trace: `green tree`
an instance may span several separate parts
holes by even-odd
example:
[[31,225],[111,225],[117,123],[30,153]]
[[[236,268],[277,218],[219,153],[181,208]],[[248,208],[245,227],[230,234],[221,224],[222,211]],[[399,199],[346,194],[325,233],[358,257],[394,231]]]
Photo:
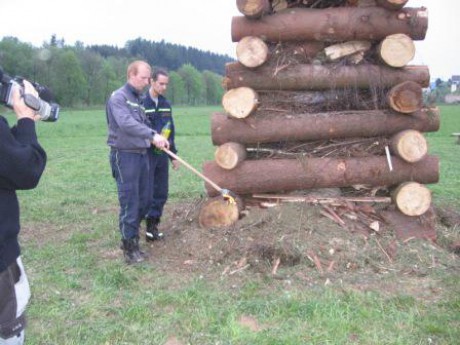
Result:
[[220,105],[224,91],[222,84],[222,76],[207,70],[203,72],[203,76],[205,96],[205,100],[206,104],[214,105],[219,103]]
[[74,106],[81,102],[87,89],[87,81],[83,70],[74,51],[70,49],[63,49],[56,55],[56,59],[53,71],[53,82],[56,97],[59,103],[66,106]]
[[104,87],[103,63],[103,58],[98,54],[92,51],[83,49],[78,51],[78,57],[83,70],[87,79],[84,101],[86,105],[96,104],[100,104],[104,102],[105,98]]
[[190,64],[183,64],[178,71],[178,73],[184,82],[185,96],[186,103],[190,105],[198,105],[203,103],[203,80],[202,76],[198,70]]
[[169,72],[169,85],[167,91],[167,97],[172,103],[177,105],[181,105],[186,103],[186,97],[185,86],[183,81],[178,72],[172,71],[173,72]]
[[33,64],[34,48],[29,44],[20,42],[17,38],[11,37],[4,37],[0,43],[0,66],[3,68],[4,72],[11,76],[19,75],[29,79],[33,77]]

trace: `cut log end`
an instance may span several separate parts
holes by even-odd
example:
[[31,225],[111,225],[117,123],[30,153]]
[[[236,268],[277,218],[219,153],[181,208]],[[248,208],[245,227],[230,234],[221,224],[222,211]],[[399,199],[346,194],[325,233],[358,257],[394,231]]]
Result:
[[257,109],[258,105],[258,93],[251,88],[247,87],[238,87],[240,88],[231,89],[225,93],[222,99],[222,104],[225,111],[230,115],[236,118],[245,118],[251,114]]
[[380,57],[384,63],[391,67],[402,67],[406,65],[414,58],[415,54],[415,46],[412,40],[408,35],[402,34],[394,34],[386,37],[380,44],[378,49]]
[[267,45],[261,38],[253,36],[247,36],[240,40],[237,45],[236,49],[236,53],[238,61],[245,66],[249,68],[254,68],[259,66],[266,62],[268,58],[268,54],[269,50]]
[[401,113],[408,114],[412,113],[422,108],[423,102],[422,87],[418,83],[411,81],[405,81],[395,86],[389,91],[388,96],[388,102],[391,108],[396,111]]
[[238,203],[229,203],[220,196],[214,198],[208,199],[202,206],[200,210],[199,217],[199,223],[201,227],[206,228],[212,228],[229,226],[235,223],[239,218],[240,208]]
[[222,145],[217,148],[215,152],[215,159],[217,164],[224,169],[229,170],[233,169],[242,161],[246,159],[247,154],[245,146],[238,143],[230,142]]
[[393,196],[393,200],[397,208],[404,214],[410,216],[419,216],[423,214],[430,208],[431,202],[431,191],[425,186],[415,182],[407,182],[402,184],[394,191]]
[[427,155],[428,151],[428,147],[427,142],[423,134],[415,130],[405,130],[398,133],[392,137],[391,142],[391,147],[393,152],[402,159],[407,162],[412,163],[417,162],[421,160]]
[[270,5],[269,0],[236,0],[237,7],[241,14],[248,18],[255,19],[259,18],[263,15],[269,12],[271,6]]

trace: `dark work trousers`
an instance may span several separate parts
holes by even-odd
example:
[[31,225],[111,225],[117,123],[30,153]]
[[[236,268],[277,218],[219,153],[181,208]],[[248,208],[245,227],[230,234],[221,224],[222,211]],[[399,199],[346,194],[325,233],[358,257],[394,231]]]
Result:
[[123,151],[112,149],[110,153],[110,162],[113,176],[117,182],[119,205],[120,203],[119,225],[120,231],[123,239],[130,239],[139,236],[139,229],[141,220],[145,217],[151,198],[149,194],[149,166],[148,153],[138,153]]
[[150,185],[150,192],[152,197],[150,206],[147,213],[147,218],[161,218],[163,212],[163,208],[167,200],[168,196],[169,183],[168,179],[169,169],[169,156],[165,153],[157,154],[150,150],[149,154],[150,172],[149,170]]

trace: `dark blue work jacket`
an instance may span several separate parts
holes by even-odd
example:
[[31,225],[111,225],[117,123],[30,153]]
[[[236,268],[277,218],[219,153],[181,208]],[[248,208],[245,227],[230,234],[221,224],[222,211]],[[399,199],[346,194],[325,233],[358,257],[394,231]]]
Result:
[[151,128],[158,133],[162,133],[168,125],[170,130],[168,139],[170,146],[170,150],[174,153],[178,153],[175,144],[175,128],[173,119],[172,114],[172,110],[171,106],[169,102],[164,96],[160,95],[158,97],[158,105],[153,101],[149,93],[147,92],[143,99],[143,104],[145,109],[145,113],[150,122]]

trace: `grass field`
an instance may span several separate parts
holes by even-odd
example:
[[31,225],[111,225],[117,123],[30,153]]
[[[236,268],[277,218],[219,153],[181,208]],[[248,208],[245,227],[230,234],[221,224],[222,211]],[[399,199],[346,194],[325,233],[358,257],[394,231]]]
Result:
[[[28,314],[27,344],[155,344],[241,345],[296,344],[457,344],[460,337],[459,258],[454,253],[442,253],[424,243],[409,250],[407,255],[423,257],[419,248],[425,248],[434,262],[436,256],[445,256],[445,265],[419,260],[412,274],[397,268],[390,268],[364,290],[361,284],[347,284],[347,275],[331,277],[320,275],[310,266],[300,269],[309,279],[274,279],[253,271],[226,277],[216,274],[216,265],[204,263],[201,269],[168,269],[168,260],[153,256],[147,264],[131,267],[124,265],[118,245],[117,216],[118,208],[116,187],[109,170],[105,117],[103,110],[87,111],[64,111],[58,123],[42,123],[38,124],[40,141],[48,153],[48,165],[38,188],[20,193],[22,225],[21,240],[25,265],[29,274],[33,295]],[[460,189],[460,147],[449,134],[460,131],[460,106],[442,106],[442,125],[440,131],[427,134],[431,153],[441,157],[441,178],[439,183],[431,186],[436,204],[460,208],[458,193]],[[200,171],[203,161],[213,159],[214,148],[210,138],[210,114],[220,108],[178,108],[174,110],[179,155]],[[171,174],[170,210],[177,204],[191,202],[204,194],[203,181],[183,168]],[[441,228],[445,235],[458,238],[460,230]],[[387,290],[387,282],[394,282],[399,288],[394,291]],[[363,275],[356,278],[366,282],[370,277]],[[173,257],[175,248],[171,246],[168,250]],[[411,293],[417,287],[418,294]]]

